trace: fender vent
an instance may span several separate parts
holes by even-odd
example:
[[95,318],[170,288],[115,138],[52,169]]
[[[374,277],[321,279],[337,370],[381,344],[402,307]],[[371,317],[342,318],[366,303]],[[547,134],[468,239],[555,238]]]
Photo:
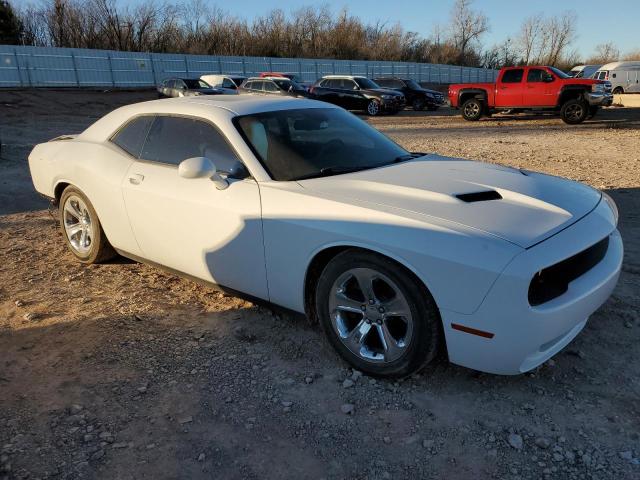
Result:
[[461,194],[454,195],[459,199],[467,203],[470,203],[486,201],[497,200],[502,199],[502,197],[497,191],[491,190],[484,191]]

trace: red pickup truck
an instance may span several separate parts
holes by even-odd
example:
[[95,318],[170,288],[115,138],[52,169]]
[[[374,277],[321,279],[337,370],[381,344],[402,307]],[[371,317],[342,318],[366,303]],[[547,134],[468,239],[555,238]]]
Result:
[[500,70],[496,83],[451,84],[448,91],[451,107],[460,108],[464,119],[471,121],[479,120],[483,116],[490,116],[493,112],[532,110],[558,112],[565,123],[577,124],[596,114],[599,107],[612,105],[611,82],[592,79],[572,78],[557,68],[546,66],[527,66],[523,67],[508,67]]

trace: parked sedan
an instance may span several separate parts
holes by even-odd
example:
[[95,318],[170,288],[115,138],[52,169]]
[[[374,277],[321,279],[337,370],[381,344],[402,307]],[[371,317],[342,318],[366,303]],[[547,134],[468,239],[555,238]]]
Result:
[[214,95],[223,93],[221,90],[214,88],[203,80],[195,78],[171,78],[163,81],[157,88],[159,98],[170,97],[183,97],[205,95]]
[[491,164],[409,152],[351,113],[323,102],[279,97],[222,95],[146,102],[118,108],[75,137],[62,137],[36,146],[28,157],[34,188],[57,204],[62,235],[71,254],[82,263],[104,262],[117,254],[158,265],[260,301],[269,302],[306,315],[320,323],[329,343],[356,369],[378,376],[408,376],[444,351],[453,363],[492,373],[515,374],[532,369],[565,347],[584,327],[589,316],[610,296],[619,276],[623,253],[616,206],[608,195],[583,184],[543,174]]
[[258,78],[249,78],[239,89],[239,93],[248,93],[270,95],[288,96],[302,98],[307,98],[309,95],[306,89],[290,79],[283,77],[260,77]]

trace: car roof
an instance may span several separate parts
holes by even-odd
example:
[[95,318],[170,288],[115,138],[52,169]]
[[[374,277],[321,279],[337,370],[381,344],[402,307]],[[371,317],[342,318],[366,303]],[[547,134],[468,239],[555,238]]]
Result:
[[312,108],[337,109],[340,108],[325,102],[307,99],[294,98],[285,96],[229,95],[214,95],[210,96],[200,96],[155,100],[128,105],[118,108],[100,119],[79,135],[85,140],[99,142],[104,141],[127,121],[137,116],[146,115],[173,115],[226,118],[272,111]]
[[339,108],[327,103],[314,100],[300,99],[289,97],[255,96],[250,95],[216,95],[212,96],[202,96],[157,100],[149,102],[145,102],[136,105],[155,104],[167,104],[172,102],[181,108],[190,104],[223,109],[236,115],[245,115],[275,110],[281,110],[303,108]]
[[363,79],[367,78],[367,77],[360,75],[326,75],[321,78],[323,79]]

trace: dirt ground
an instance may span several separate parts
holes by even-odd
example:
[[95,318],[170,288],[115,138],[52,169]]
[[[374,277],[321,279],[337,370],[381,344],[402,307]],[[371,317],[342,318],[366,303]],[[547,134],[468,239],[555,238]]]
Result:
[[499,116],[469,124],[450,112],[414,113],[372,119],[371,123],[410,149],[508,164],[577,179],[610,192],[621,209],[620,227],[626,250],[621,280],[610,300],[594,314],[584,331],[567,349],[530,374],[512,377],[487,375],[441,362],[412,377],[398,382],[376,380],[352,371],[331,351],[318,329],[303,319],[282,315],[147,266],[122,260],[99,266],[82,267],[67,253],[58,229],[31,185],[26,158],[34,144],[64,133],[76,133],[117,106],[154,97],[148,92],[0,91],[0,479],[27,478],[174,479],[388,479],[640,479],[640,216],[640,110],[611,108],[580,126],[568,127],[555,117]]

